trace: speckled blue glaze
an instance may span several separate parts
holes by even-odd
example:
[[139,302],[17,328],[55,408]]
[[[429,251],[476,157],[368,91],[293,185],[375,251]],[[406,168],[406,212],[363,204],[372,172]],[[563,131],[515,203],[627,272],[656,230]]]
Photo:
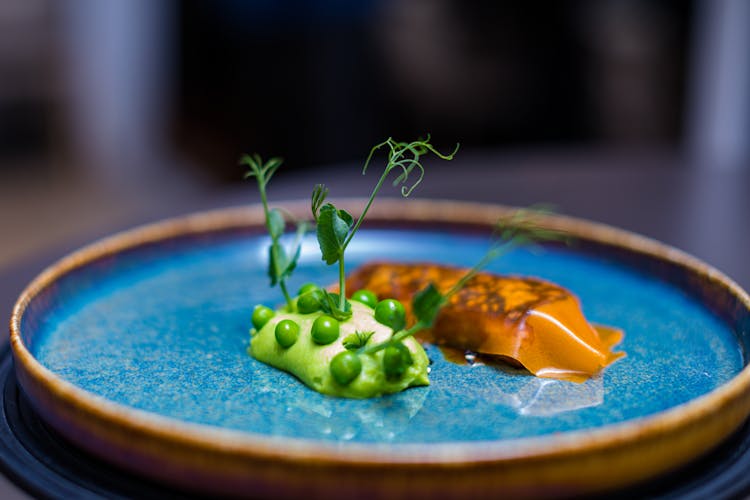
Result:
[[[556,282],[579,295],[588,320],[625,329],[626,336],[619,348],[628,353],[599,376],[583,384],[534,378],[524,372],[488,366],[462,366],[445,361],[439,350],[430,347],[427,352],[433,361],[430,386],[368,401],[333,399],[308,389],[294,378],[256,361],[247,354],[251,309],[256,302],[274,306],[282,301],[278,289],[270,289],[265,271],[268,240],[261,236],[233,233],[198,239],[182,239],[125,252],[73,272],[39,297],[24,317],[23,331],[35,333],[27,342],[39,361],[61,377],[90,392],[125,405],[186,421],[257,433],[323,440],[367,442],[438,442],[507,439],[598,427],[648,415],[679,405],[708,392],[735,376],[744,365],[743,349],[734,332],[699,303],[679,289],[610,260],[565,249],[517,250],[492,264],[490,271],[536,276]],[[428,231],[362,230],[349,249],[347,265],[351,268],[373,258],[440,262],[470,266],[487,251],[485,236]],[[321,263],[315,240],[309,237],[291,284],[292,291],[305,282],[333,283],[336,270]]]

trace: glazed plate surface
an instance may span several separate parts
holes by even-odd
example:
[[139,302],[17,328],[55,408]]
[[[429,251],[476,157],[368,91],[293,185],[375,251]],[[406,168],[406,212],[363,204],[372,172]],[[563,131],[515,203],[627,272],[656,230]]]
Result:
[[[127,426],[126,419],[166,447],[182,446],[180,433],[203,453],[226,453],[225,438],[248,449],[230,450],[237,464],[268,452],[269,444],[281,462],[301,461],[303,468],[329,459],[362,467],[377,461],[378,466],[432,462],[478,468],[558,455],[560,477],[572,476],[580,447],[621,460],[639,440],[678,439],[694,456],[716,444],[747,416],[747,404],[732,400],[746,393],[747,294],[706,266],[661,245],[611,229],[563,218],[551,218],[548,224],[564,226],[574,237],[573,245],[518,249],[489,265],[488,271],[543,278],[564,286],[578,296],[588,321],[624,329],[624,357],[585,384],[536,378],[523,371],[496,365],[455,363],[434,346],[426,347],[431,361],[431,385],[372,400],[335,399],[310,390],[292,376],[262,364],[248,355],[250,316],[254,304],[277,305],[283,300],[278,289],[269,287],[266,271],[268,239],[260,226],[257,208],[205,214],[119,237],[60,267],[28,290],[13,315],[19,338],[14,343],[19,379],[42,415],[75,443],[148,475],[146,464],[166,463],[161,479],[191,487],[191,466],[157,446],[154,451],[120,442],[98,426]],[[414,204],[388,203],[356,237],[347,256],[348,270],[372,259],[474,265],[488,249],[490,221],[505,209],[483,206],[485,224],[461,220],[462,210],[448,210],[445,203]],[[643,458],[643,466],[626,462],[619,479],[595,480],[589,471],[569,484],[556,478],[539,490],[519,473],[508,491],[532,495],[595,491],[643,479],[691,458],[678,455],[671,463],[654,465],[661,457]],[[309,281],[325,284],[336,281],[336,268],[322,263],[314,235],[309,235],[289,289]],[[693,442],[685,430],[649,434],[673,421],[677,429],[693,410],[711,421],[709,434]],[[232,476],[235,488],[271,486],[243,467]],[[382,494],[415,493],[394,478]],[[208,491],[223,491],[210,482],[219,478],[203,465]],[[616,442],[626,449],[622,457],[610,448]],[[218,432],[216,450],[209,443]],[[396,205],[399,218],[389,215]],[[488,483],[483,491],[498,491]],[[367,485],[353,480],[352,488]]]

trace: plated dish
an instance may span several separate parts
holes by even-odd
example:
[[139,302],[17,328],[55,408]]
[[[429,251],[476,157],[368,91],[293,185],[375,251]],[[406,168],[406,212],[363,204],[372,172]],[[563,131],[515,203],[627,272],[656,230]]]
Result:
[[[673,249],[619,230],[562,217],[547,216],[544,223],[571,233],[575,246],[547,245],[538,252],[520,248],[489,267],[492,272],[532,275],[558,283],[580,296],[586,315],[594,322],[621,327],[627,334],[621,348],[629,354],[583,384],[535,378],[509,368],[453,363],[437,348],[427,348],[433,364],[431,385],[372,400],[337,400],[313,392],[291,377],[247,356],[249,318],[255,303],[279,304],[283,298],[268,286],[265,268],[266,238],[259,206],[193,215],[124,233],[70,255],[44,272],[24,292],[12,314],[11,335],[19,382],[40,414],[70,441],[115,463],[180,486],[214,492],[254,494],[347,491],[364,488],[380,496],[506,492],[521,495],[557,495],[601,491],[643,480],[684,463],[717,444],[743,422],[750,410],[745,352],[750,322],[750,301],[746,293],[717,271]],[[472,265],[486,250],[488,232],[505,207],[445,202],[381,202],[374,206],[349,258],[353,265],[392,254],[413,262],[425,259],[460,266]],[[297,286],[313,278],[335,279],[314,250],[306,261],[307,241],[295,277]],[[291,208],[301,215],[308,207],[302,203]],[[343,203],[354,212],[361,202]]]

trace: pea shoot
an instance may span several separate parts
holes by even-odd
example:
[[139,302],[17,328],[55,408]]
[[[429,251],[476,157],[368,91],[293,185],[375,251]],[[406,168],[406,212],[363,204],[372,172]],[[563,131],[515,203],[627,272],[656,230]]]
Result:
[[[329,295],[323,303],[324,310],[339,320],[348,319],[351,315],[351,307],[346,299],[345,280],[345,251],[364,220],[374,200],[391,172],[397,170],[399,175],[393,180],[393,187],[401,185],[401,195],[407,198],[421,182],[424,176],[425,170],[420,160],[422,156],[431,153],[443,160],[452,160],[458,149],[458,144],[451,154],[440,153],[430,142],[430,136],[409,143],[394,141],[391,137],[372,148],[365,162],[362,173],[366,175],[367,169],[376,153],[382,149],[388,150],[386,165],[361,214],[356,220],[350,213],[330,203],[324,203],[328,195],[328,189],[320,183],[314,188],[311,199],[311,211],[317,225],[316,232],[323,260],[329,265],[339,264],[339,294],[335,298]],[[410,181],[410,175],[417,178]]]
[[[376,344],[360,347],[357,352],[361,354],[373,354],[382,350],[386,351],[383,358],[384,370],[389,377],[397,377],[404,373],[409,366],[411,358],[406,356],[408,352],[402,342],[406,338],[433,326],[441,308],[475,276],[492,261],[518,247],[542,241],[565,241],[565,235],[555,230],[543,227],[538,223],[539,215],[546,210],[521,209],[498,221],[494,233],[498,237],[483,258],[463,276],[446,292],[442,294],[432,283],[414,295],[412,302],[412,311],[416,319],[416,323],[407,329],[399,320],[398,308],[393,302],[404,307],[396,301],[381,301],[375,309],[375,316],[378,321],[393,329],[393,334],[389,339]],[[378,310],[384,302],[388,304],[378,318]]]
[[267,184],[284,160],[274,157],[264,163],[258,154],[241,156],[240,165],[246,165],[249,169],[245,174],[244,179],[254,177],[257,181],[264,212],[266,227],[271,239],[271,244],[269,248],[269,266],[268,273],[271,286],[279,285],[287,305],[289,311],[294,311],[294,304],[287,290],[286,280],[294,270],[300,256],[302,239],[307,229],[307,224],[303,221],[297,221],[296,239],[288,253],[280,241],[285,231],[286,223],[283,213],[278,209],[269,209],[266,190]]

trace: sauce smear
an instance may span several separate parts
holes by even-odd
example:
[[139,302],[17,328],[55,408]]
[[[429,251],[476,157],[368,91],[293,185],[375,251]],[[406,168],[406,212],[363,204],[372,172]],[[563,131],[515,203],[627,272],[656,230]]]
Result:
[[[549,282],[534,278],[502,276],[488,273],[479,273],[442,308],[433,327],[422,339],[436,344],[508,360],[516,362],[536,376],[579,382],[583,382],[616,360],[624,356],[624,352],[615,352],[611,349],[623,339],[623,333],[620,329],[589,324],[583,315],[578,298],[564,288]],[[381,299],[394,297],[404,304],[409,322],[415,321],[411,312],[411,297],[431,282],[444,294],[466,273],[465,269],[442,265],[389,263],[375,262],[360,267],[347,278],[347,290],[369,289]]]

